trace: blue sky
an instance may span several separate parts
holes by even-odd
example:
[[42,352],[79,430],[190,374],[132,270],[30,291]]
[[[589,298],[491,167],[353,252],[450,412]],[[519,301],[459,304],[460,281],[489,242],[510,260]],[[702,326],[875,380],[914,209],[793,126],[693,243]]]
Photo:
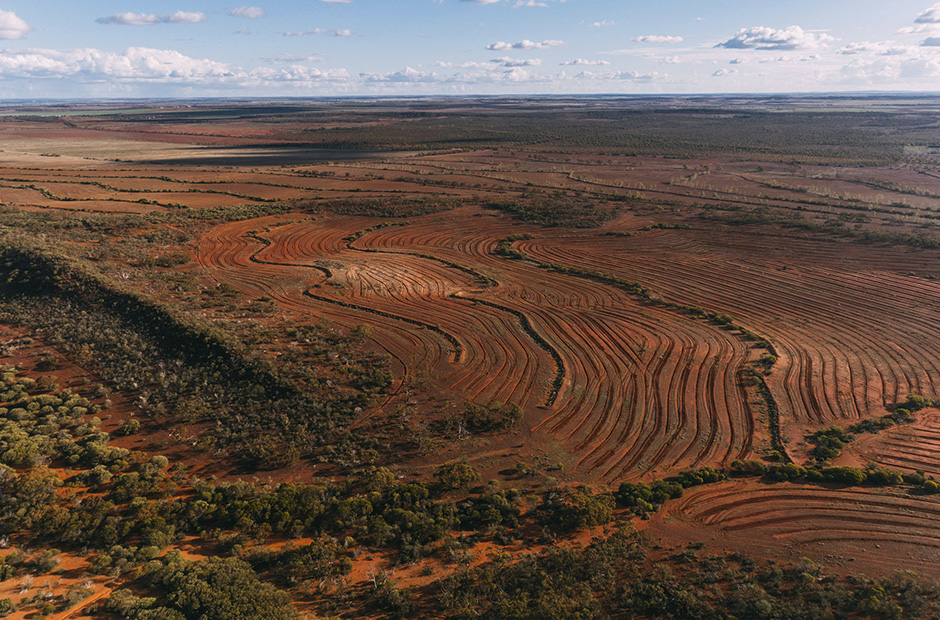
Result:
[[940,3],[906,0],[790,0],[774,3],[751,0],[338,0],[259,0],[251,4],[210,0],[0,0],[0,98],[384,95],[578,93],[710,93],[881,90],[940,90]]

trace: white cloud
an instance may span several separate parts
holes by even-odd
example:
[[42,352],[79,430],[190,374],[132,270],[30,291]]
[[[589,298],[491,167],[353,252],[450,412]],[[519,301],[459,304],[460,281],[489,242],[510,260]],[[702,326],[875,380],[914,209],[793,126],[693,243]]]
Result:
[[501,76],[499,76],[498,81],[517,83],[529,83],[537,81],[543,81],[547,79],[535,75],[524,69],[516,67],[503,72]]
[[280,54],[276,56],[265,58],[264,61],[269,64],[292,64],[310,62],[321,62],[325,59],[323,56],[315,55],[305,55],[301,56],[292,54]]
[[604,20],[600,21],[596,21],[591,24],[591,27],[596,28],[614,26],[615,22],[612,20]]
[[178,11],[165,18],[166,23],[198,23],[205,20],[205,15],[200,12],[188,12]]
[[940,2],[923,11],[915,20],[915,23],[922,24],[940,24]]
[[155,14],[135,13],[129,12],[121,13],[96,19],[97,23],[106,24],[139,26],[166,23],[184,24],[201,22],[205,20],[205,15],[200,12],[188,12],[178,11],[170,15],[160,16]]
[[646,35],[638,36],[632,40],[642,43],[678,43],[683,41],[683,37],[679,36]]
[[528,50],[535,49],[543,49],[557,46],[564,45],[565,41],[555,40],[548,40],[537,42],[525,39],[516,43],[498,42],[488,45],[485,49],[493,51],[502,51],[514,49]]
[[31,28],[25,21],[20,18],[13,12],[0,10],[0,39],[21,39]]
[[437,81],[438,86],[449,86],[461,91],[474,86],[495,86],[513,89],[520,88],[533,88],[530,85],[555,83],[556,77],[537,74],[532,72],[529,68],[541,65],[541,61],[519,61],[512,59],[497,58],[485,63],[468,62],[459,64],[440,62],[436,66],[447,69],[458,69],[454,73]]
[[348,29],[325,29],[318,28],[308,31],[303,31],[285,32],[283,36],[299,36],[320,35],[320,34],[337,37],[347,37],[352,35],[352,31]]
[[312,88],[319,84],[329,83],[332,88],[344,88],[352,78],[345,69],[321,69],[297,65],[282,67],[262,67],[246,70],[208,59],[191,58],[173,50],[132,47],[120,54],[91,48],[66,50],[35,49],[19,50],[0,50],[0,83],[6,91],[15,85],[15,81],[28,82],[31,88],[41,88],[45,79],[55,84],[55,92],[60,92],[63,87],[82,85],[88,88],[160,88],[165,93],[167,88],[184,89],[179,92],[190,92],[194,89],[239,90],[246,88],[269,89],[282,85],[292,90]]
[[437,81],[437,74],[430,72],[425,72],[414,69],[409,66],[404,69],[396,72],[383,74],[373,73],[363,73],[359,75],[368,82],[382,82],[405,83],[420,83],[433,82]]
[[299,65],[293,65],[282,68],[257,68],[238,78],[244,83],[263,84],[279,84],[288,83],[306,85],[318,82],[347,82],[351,77],[345,69],[319,70],[321,69]]
[[737,69],[731,69],[723,68],[716,71],[712,74],[712,77],[723,77],[737,74]]
[[852,84],[881,85],[891,88],[902,88],[909,89],[918,85],[935,88],[936,80],[940,75],[940,56],[934,51],[914,47],[908,54],[900,55],[859,57],[841,69],[841,77]]
[[[848,56],[848,62],[837,70],[832,79],[837,82],[855,87],[878,87],[887,89],[926,90],[935,90],[940,73],[940,53],[934,47],[940,44],[940,38],[934,37],[935,41],[929,37],[917,45],[906,45],[891,41],[871,42],[862,42],[848,45],[839,50],[839,55]],[[929,17],[930,9],[921,16]],[[932,8],[940,8],[939,4]]]
[[909,52],[910,46],[903,45],[890,41],[883,41],[881,42],[861,42],[849,44],[838,50],[838,54],[847,55],[867,54],[888,55],[902,55]]
[[791,26],[784,29],[776,29],[765,27],[742,28],[733,38],[714,46],[731,49],[784,50],[815,49],[835,39],[826,33],[815,33],[804,31],[800,26]]
[[159,80],[163,81],[217,79],[234,76],[234,72],[226,64],[204,59],[195,59],[171,50],[131,47],[121,54],[94,49],[52,50],[48,49],[0,50],[0,79],[17,78],[56,78],[69,77],[85,80],[113,79],[120,80]]
[[441,68],[490,68],[491,64],[470,61],[462,63],[455,63],[442,61],[438,61],[434,64]]
[[898,30],[898,33],[904,35],[931,33],[940,32],[940,24],[919,24],[917,25],[904,27]]
[[920,45],[924,47],[933,47],[937,46],[937,40],[940,35],[940,2],[923,11],[914,21],[915,25],[902,28],[897,32],[902,35],[923,34],[928,34],[927,38],[921,41]]
[[540,59],[524,59],[526,60],[513,59],[509,57],[502,57],[489,61],[504,67],[517,67],[540,66],[542,62]]
[[610,62],[602,60],[594,61],[582,58],[578,58],[573,60],[560,63],[561,65],[570,66],[605,66],[610,64]]
[[655,72],[649,73],[640,73],[635,71],[623,72],[625,71],[609,72],[596,72],[586,71],[573,76],[577,79],[604,80],[622,80],[648,82],[656,80],[666,79],[667,75]]
[[265,10],[259,7],[250,6],[244,6],[229,10],[229,15],[235,17],[239,17],[251,19],[256,19],[264,17],[266,14]]
[[161,18],[155,14],[148,14],[127,12],[96,19],[97,23],[106,24],[129,25],[139,26],[140,25],[151,25],[161,23]]
[[445,79],[442,83],[463,85],[484,84],[493,84],[512,85],[545,83],[552,82],[553,78],[532,73],[524,67],[496,67],[492,66],[479,68],[468,71],[459,72]]

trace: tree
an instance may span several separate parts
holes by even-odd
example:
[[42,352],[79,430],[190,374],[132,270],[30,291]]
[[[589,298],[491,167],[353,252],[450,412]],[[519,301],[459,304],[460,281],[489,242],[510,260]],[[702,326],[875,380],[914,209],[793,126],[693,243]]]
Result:
[[260,580],[249,564],[237,558],[225,558],[211,557],[197,562],[186,562],[168,566],[157,573],[155,583],[167,591],[166,599],[170,609],[180,612],[185,618],[197,618],[201,620],[294,620],[298,617],[287,594]]
[[481,476],[477,470],[467,463],[463,462],[454,462],[440,466],[435,474],[441,487],[446,490],[453,490],[467,488],[473,483],[481,480]]

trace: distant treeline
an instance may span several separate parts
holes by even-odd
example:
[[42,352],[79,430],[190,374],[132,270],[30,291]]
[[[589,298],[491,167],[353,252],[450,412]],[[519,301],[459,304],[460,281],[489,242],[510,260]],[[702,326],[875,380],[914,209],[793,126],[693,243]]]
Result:
[[[907,144],[927,144],[930,140],[913,125],[898,125],[885,114],[836,110],[824,112],[793,111],[786,114],[760,110],[757,104],[745,112],[722,107],[720,103],[696,109],[657,108],[654,101],[642,109],[611,103],[608,108],[584,110],[543,108],[538,110],[502,108],[497,115],[488,110],[423,113],[405,109],[376,111],[371,117],[389,121],[381,124],[363,122],[361,126],[303,130],[302,143],[322,148],[399,150],[472,149],[525,147],[554,152],[591,152],[612,155],[658,156],[684,158],[718,154],[744,157],[754,161],[784,161],[798,163],[877,165],[899,160]],[[362,122],[369,117],[357,111],[356,118]],[[933,121],[926,112],[922,115],[925,124]]]

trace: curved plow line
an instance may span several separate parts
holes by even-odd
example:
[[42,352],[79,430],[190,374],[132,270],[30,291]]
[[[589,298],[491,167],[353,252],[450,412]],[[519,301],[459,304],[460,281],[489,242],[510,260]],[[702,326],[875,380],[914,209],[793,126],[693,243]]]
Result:
[[[894,454],[889,453],[877,456],[877,462],[880,464],[928,473],[935,473],[940,472],[940,459],[934,455],[916,455]],[[921,456],[924,458],[916,458]]]
[[[867,376],[867,368],[860,360],[853,356],[846,360],[849,365],[849,374],[854,376],[854,373],[858,372],[862,375],[865,385],[869,385],[871,378]],[[855,404],[849,403],[845,406],[837,393],[832,396],[840,401],[838,406],[833,404],[832,406],[840,409],[844,409],[849,412],[850,418],[853,410],[856,413],[866,409],[862,404],[858,402],[858,395],[853,389],[852,398]],[[907,368],[911,365],[903,363],[904,356],[892,351],[883,351],[882,356],[886,355],[891,359],[887,367],[902,370]],[[563,257],[569,254],[556,247],[545,247],[533,246],[537,253],[543,253],[551,257]],[[874,350],[881,348],[869,338],[865,337],[864,330],[860,330],[856,329],[851,331],[855,338],[860,338],[873,345]],[[901,372],[902,376],[911,375],[914,383],[910,384],[915,386],[919,383],[920,378],[916,372]],[[689,265],[684,271],[685,275],[694,274],[702,275],[700,271]],[[922,369],[927,373],[928,378],[937,372],[933,365],[929,365]],[[852,315],[863,321],[870,320],[871,313],[866,314],[852,313]],[[830,352],[830,356],[833,351],[842,351],[845,347],[845,343],[839,342],[832,345],[834,347]],[[845,284],[846,292],[851,292],[857,289],[857,286],[852,286],[852,281],[849,281]],[[883,384],[882,389],[877,393],[882,394],[890,394]],[[659,278],[664,277],[669,278],[670,273],[674,281],[674,273],[670,272],[667,275],[659,274]],[[865,284],[871,284],[867,279],[862,279],[858,281]],[[741,278],[735,278],[734,281],[741,283]],[[880,364],[872,364],[872,367],[880,367]],[[795,360],[800,357],[790,354]],[[882,383],[884,383],[884,377],[880,376]],[[642,268],[650,268],[647,264]],[[584,257],[579,255],[578,258],[583,259]],[[925,350],[925,355],[929,357],[929,355]],[[801,342],[806,338],[800,338]],[[787,388],[788,391],[795,388]],[[805,390],[797,390],[801,393]],[[593,267],[597,264],[592,262]],[[827,394],[827,400],[830,395]],[[903,294],[909,297],[910,295]],[[834,360],[838,359],[837,356]]]
[[538,346],[544,350],[554,359],[556,366],[556,373],[551,385],[545,404],[546,408],[554,404],[565,377],[565,366],[560,354],[546,339],[534,329],[525,314],[520,311],[492,302],[464,296],[455,292],[449,297],[457,299],[463,299],[478,304],[494,308],[513,315],[518,319],[523,330]]
[[325,279],[330,279],[334,274],[328,269],[314,265],[294,263],[286,263],[265,260],[258,258],[258,254],[268,247],[272,246],[272,242],[260,236],[260,234],[252,232],[246,232],[243,237],[252,239],[261,243],[263,246],[248,256],[248,260],[254,263],[271,266],[288,267],[311,269],[318,271],[323,274]]
[[[469,276],[479,283],[486,287],[491,287],[495,288],[499,286],[498,281],[480,273],[472,268],[466,267],[458,263],[425,253],[400,251],[382,250],[371,248],[357,248],[353,244],[360,239],[367,233],[378,229],[378,227],[373,227],[355,233],[349,237],[346,246],[349,250],[366,253],[372,253],[409,256],[436,262],[444,266],[461,272]],[[390,225],[403,226],[408,225],[407,221],[400,223],[394,223]]]
[[[315,269],[332,276],[328,269],[304,264],[285,264],[257,259],[256,255],[272,244],[270,241],[251,233],[239,234],[235,233],[228,237],[215,237],[219,242],[212,255],[207,258],[203,252],[201,246],[197,246],[197,260],[211,277],[217,282],[222,282],[211,267],[233,270],[244,271],[238,263],[238,256],[233,258],[230,254],[232,242],[238,239],[249,239],[263,245],[246,258],[250,261],[267,266],[288,267],[299,267]],[[382,342],[376,343],[398,362],[402,369],[407,374],[408,366],[403,359]],[[298,306],[303,307],[288,296],[274,295],[296,311]],[[404,385],[404,381],[400,381],[395,391],[386,398],[379,408],[383,407],[398,394]],[[269,287],[264,286],[264,280],[258,279],[250,281],[254,288],[265,290]],[[232,263],[224,267],[217,261],[221,258],[228,258]],[[237,222],[233,224],[243,224],[246,222]]]
[[[837,512],[840,519],[854,518],[854,514],[885,515],[889,524],[904,520],[914,520],[926,522],[934,529],[940,530],[940,510],[934,507],[928,508],[918,503],[908,504],[901,502],[881,502],[862,497],[819,497],[807,499],[805,495],[769,495],[748,498],[745,492],[736,495],[745,495],[745,499],[715,506],[696,513],[694,504],[685,506],[690,517],[705,524],[722,526],[768,515],[784,513],[780,516],[754,521],[763,525],[813,518],[824,512]],[[743,528],[748,524],[744,523],[733,527]],[[918,510],[918,515],[905,514]],[[711,498],[720,501],[721,497]],[[802,512],[811,510],[815,512]]]
[[[294,263],[284,263],[262,260],[257,257],[259,253],[272,246],[272,242],[262,237],[258,234],[249,232],[244,234],[243,237],[253,239],[263,244],[261,248],[252,253],[248,258],[251,262],[270,266],[293,267],[312,269],[318,271],[323,274],[328,281],[333,275],[329,269],[320,266]],[[381,409],[399,394],[406,381],[400,380],[396,388],[382,403],[377,409]],[[408,374],[408,368],[403,359],[381,343],[380,345],[386,352],[397,360],[402,367],[404,372]],[[457,343],[457,354],[459,357],[459,343]]]
[[[776,517],[768,517],[761,519],[752,519],[751,515],[743,515],[733,519],[736,523],[719,522],[715,524],[724,531],[742,531],[765,528],[772,526],[782,526],[775,529],[775,537],[783,537],[804,531],[808,521],[814,524],[814,529],[826,530],[815,524],[833,522],[841,527],[835,529],[862,531],[869,531],[857,526],[862,524],[876,526],[883,529],[871,528],[888,534],[900,528],[915,530],[922,530],[927,527],[940,533],[940,523],[923,519],[916,521],[909,520],[905,523],[899,518],[887,512],[883,517],[871,516],[861,510],[840,510],[833,508],[827,508],[833,513],[814,512],[799,514],[792,513]],[[795,524],[799,529],[788,530],[785,524]]]
[[[687,408],[682,404],[687,401],[682,396],[690,391],[690,381],[692,384],[691,391],[697,401],[698,395],[695,384],[701,370],[701,365],[697,364],[693,365],[696,357],[695,353],[696,343],[690,340],[683,345],[676,363],[676,370],[682,367],[678,375],[673,373],[668,390],[670,404],[674,404],[679,420],[669,437],[663,441],[659,449],[650,460],[651,465],[664,461],[667,453],[679,443],[680,437],[684,431],[692,431],[692,438],[683,452],[684,455],[696,445],[695,439],[699,437],[698,415],[703,409],[708,413],[707,408],[695,407],[696,415],[694,428],[689,426],[689,416]],[[706,447],[699,451],[696,462],[703,458],[714,439],[714,432],[713,427],[706,442]],[[711,350],[711,340],[706,341],[707,349],[703,360],[710,359],[708,354]],[[667,420],[672,421],[673,417],[668,415],[667,408]],[[691,379],[693,368],[695,372],[695,379]],[[718,360],[715,356],[713,363]]]
[[322,302],[331,304],[345,308],[360,311],[406,323],[412,325],[431,331],[445,338],[452,346],[452,361],[456,363],[460,360],[462,353],[462,347],[458,340],[452,335],[442,329],[438,326],[425,323],[416,320],[375,309],[325,297],[314,294],[308,290],[301,293],[306,297]]
[[[580,452],[595,445],[586,456],[579,460],[579,465],[596,453],[601,448],[616,440],[614,436],[620,428],[621,437],[630,434],[630,420],[628,415],[623,421],[626,406],[636,398],[636,373],[627,372],[628,363],[637,368],[642,368],[642,363],[638,357],[625,342],[615,339],[609,331],[609,327],[590,313],[586,313],[579,319],[584,323],[582,332],[592,336],[597,350],[615,351],[621,359],[627,360],[623,365],[623,371],[615,367],[604,373],[608,380],[603,382],[609,386],[604,389],[604,401],[602,419],[594,424],[585,437],[575,446],[575,450]],[[613,382],[608,379],[626,375],[626,383],[621,392],[622,400],[615,399],[614,390],[609,387]],[[567,435],[568,440],[580,433],[589,418],[585,417]],[[592,465],[591,471],[613,454],[613,449],[609,451]],[[611,419],[607,412],[617,410],[615,418]],[[585,337],[581,339],[588,347],[593,344]],[[562,329],[556,328],[556,333],[560,333]],[[593,409],[597,409],[596,400]],[[596,365],[592,358],[591,365]]]
[[[687,416],[686,411],[678,405],[676,394],[682,391],[691,370],[689,357],[690,343],[681,337],[671,341],[669,353],[663,355],[654,372],[656,377],[655,383],[658,387],[654,393],[654,410],[656,414],[656,422],[653,429],[639,447],[635,456],[623,469],[628,470],[645,461],[644,472],[662,461],[663,457],[670,447],[670,441],[663,440],[659,448],[654,454],[650,455],[649,451],[654,442],[670,433],[670,429],[673,425],[673,417],[669,415],[670,410],[677,411],[680,421],[671,432],[670,440],[674,439],[682,429]],[[679,340],[678,355],[672,355],[677,340]],[[668,366],[668,375],[664,371]]]
[[[651,406],[646,408],[644,418],[648,413],[653,416],[652,428],[638,445],[634,444],[625,457],[631,453],[635,453],[627,463],[621,466],[621,471],[632,470],[647,452],[654,438],[662,434],[664,427],[664,422],[660,414],[663,410],[662,393],[658,387],[662,384],[664,368],[671,357],[676,344],[674,339],[668,338],[665,344],[665,349],[658,353],[658,360],[650,372],[645,375],[646,391],[652,398]],[[640,428],[649,428],[648,424],[643,424]],[[670,373],[669,381],[672,382],[672,373]]]
[[[806,372],[812,372],[801,360],[803,356],[788,351],[795,364],[789,365],[788,364],[786,374],[788,378],[784,380],[784,384],[789,386],[783,391],[786,393],[793,391],[802,395],[804,401],[803,406],[804,410],[822,412],[823,410],[822,404],[813,388],[818,382],[812,381]],[[806,389],[799,389],[800,382],[793,384],[792,374],[794,370],[794,366],[798,366],[801,370],[801,375],[806,382]],[[838,410],[830,401],[827,393],[826,398],[831,410],[833,411]],[[831,385],[837,385],[842,382],[829,381],[824,383]],[[788,393],[788,401],[793,399]],[[848,359],[850,364],[855,359]],[[852,409],[857,409],[857,403]],[[827,416],[823,416],[818,419],[824,419]],[[832,350],[827,353],[833,355]],[[808,397],[811,401],[805,401]],[[801,341],[806,339],[797,339]],[[852,370],[850,366],[850,375]],[[698,273],[694,271],[690,273]],[[826,362],[822,362],[824,366]]]
[[[940,505],[931,502],[890,495],[876,495],[870,492],[860,491],[834,491],[821,487],[805,487],[797,491],[793,490],[782,491],[771,488],[740,490],[714,489],[688,497],[688,501],[682,500],[684,512],[697,517],[710,517],[720,512],[732,510],[743,507],[752,507],[769,502],[791,502],[805,505],[809,502],[817,502],[829,504],[836,501],[854,505],[858,504],[878,507],[890,511],[896,511],[906,509],[933,515],[940,519]],[[702,511],[696,508],[712,505]],[[741,498],[729,501],[736,497]]]
[[[821,543],[867,542],[882,543],[889,541],[894,544],[904,544],[940,548],[940,540],[935,536],[913,534],[895,533],[888,537],[881,531],[872,533],[854,530],[839,530],[826,530],[817,533],[814,529],[801,532],[794,532],[787,536],[798,545],[805,545]],[[936,568],[935,563],[931,562],[931,568]],[[893,557],[886,555],[880,556],[888,558]]]
[[[657,304],[650,296],[650,291],[647,287],[598,272],[593,274],[559,265],[543,262],[527,256],[529,260],[541,267],[564,274],[606,284],[639,298],[644,302],[666,309],[671,309],[688,319],[688,315],[684,312],[688,307],[678,303],[661,300]],[[779,416],[777,416],[777,424],[770,423],[771,440],[775,448],[788,459],[779,425]],[[778,406],[771,391],[764,382],[764,389],[760,392],[767,403],[768,411],[778,411]],[[738,338],[746,342],[750,348],[751,341],[747,340],[744,335],[739,333]],[[738,325],[732,324],[733,329],[740,330],[745,329]],[[649,437],[646,443],[647,448],[653,437]],[[635,465],[635,458],[630,466]],[[771,350],[773,345],[768,345]],[[765,337],[764,341],[769,342]],[[772,421],[775,416],[771,416]]]
[[[838,331],[846,335],[845,340],[833,337],[828,345],[814,349],[788,351],[794,362],[788,369],[784,383],[788,392],[794,390],[804,396],[804,410],[809,414],[815,410],[816,416],[808,415],[806,419],[813,419],[820,422],[829,419],[857,418],[869,410],[867,397],[860,404],[858,390],[851,390],[850,397],[835,391],[838,386],[846,383],[863,387],[866,395],[871,393],[876,380],[882,389],[875,388],[874,392],[884,397],[890,393],[886,383],[891,382],[896,392],[900,383],[907,380],[903,366],[895,355],[864,334],[862,330],[838,326]],[[818,355],[824,372],[831,374],[829,380],[816,382],[812,377],[812,355]],[[821,390],[833,418],[824,414],[818,392],[814,387],[821,384],[830,388]],[[890,380],[884,372],[877,372],[877,380],[869,376],[869,367],[876,370],[887,367]],[[813,342],[810,334],[801,334],[794,339],[798,342]],[[804,389],[799,389],[800,382],[795,380],[793,373],[799,367]],[[860,322],[871,320],[867,315],[852,313],[852,317]],[[839,365],[846,365],[848,378],[840,379]],[[878,351],[882,364],[872,356],[871,351]],[[852,355],[840,355],[848,349]],[[827,357],[832,368],[827,369]],[[811,399],[807,405],[806,398]]]
[[938,455],[938,449],[940,449],[940,436],[934,433],[926,432],[916,432],[922,429],[917,429],[913,432],[907,433],[899,433],[893,437],[887,436],[883,446],[887,449],[892,448],[902,453],[911,453],[926,456]]
[[[614,437],[621,415],[619,415],[601,441],[593,441],[594,446],[589,453],[580,459],[579,466],[589,462],[589,472],[605,465],[604,478],[620,477],[630,466],[623,466],[623,461],[638,448],[636,443],[628,440],[632,437],[645,436],[643,422],[649,415],[659,426],[661,418],[653,409],[647,412],[645,394],[649,393],[654,401],[659,402],[661,396],[652,388],[662,382],[658,375],[661,365],[674,348],[674,338],[663,339],[658,331],[643,323],[638,323],[649,336],[659,342],[648,360],[642,360],[632,351],[627,343],[611,340],[611,344],[605,343],[604,349],[616,348],[623,357],[636,366],[636,372],[630,373],[630,380],[624,390],[624,403],[635,403],[641,407],[634,412],[640,415],[628,416],[627,422],[620,430],[619,437]],[[588,442],[596,438],[601,429],[595,422],[595,430],[577,446],[578,451],[589,447]],[[595,328],[586,325],[586,334],[604,333],[603,323],[595,323]],[[658,453],[644,468],[647,472],[662,462]],[[631,320],[614,311],[603,311],[603,314],[619,320]],[[570,421],[570,414],[552,426],[555,432]],[[570,438],[584,426],[586,419],[581,421],[569,435]],[[628,446],[625,451],[607,447],[613,441],[616,446]],[[600,424],[611,426],[611,422],[605,414]],[[650,368],[650,362],[656,361],[656,367]],[[653,436],[662,434],[654,429]],[[680,426],[676,432],[681,432],[685,428]],[[670,400],[675,395],[670,392]]]
[[[383,311],[353,304],[316,295],[307,290],[301,293],[306,297],[320,301],[377,315],[420,327],[429,330],[442,336],[452,345],[453,361],[458,362],[462,355],[462,346],[455,337],[437,326]],[[325,275],[328,280],[334,274],[328,269],[313,265],[275,262],[258,259],[257,255],[267,247],[272,245],[271,241],[262,237],[256,233],[245,233],[244,237],[253,239],[264,245],[248,257],[250,261],[260,264],[287,267],[297,267],[317,270]]]
[[[718,409],[715,397],[715,390],[719,384],[717,376],[718,362],[723,360],[717,355],[710,355],[711,351],[712,341],[708,340],[708,349],[704,356],[703,363],[697,367],[693,391],[696,401],[696,430],[707,424],[709,431],[704,447],[700,449],[692,463],[698,464],[712,451],[720,429],[720,424],[718,418]],[[695,445],[695,441],[689,441],[684,451],[673,461],[672,466],[674,467],[691,452]],[[732,437],[728,445],[728,453],[732,450],[734,427],[730,425]],[[699,402],[701,395],[699,386],[705,391],[705,402]],[[704,382],[702,380],[702,373],[703,367],[707,367]],[[706,414],[701,424],[699,420],[702,412]],[[699,432],[693,433],[693,439],[699,436]],[[720,349],[719,354],[726,353]],[[723,348],[718,341],[719,349]]]

